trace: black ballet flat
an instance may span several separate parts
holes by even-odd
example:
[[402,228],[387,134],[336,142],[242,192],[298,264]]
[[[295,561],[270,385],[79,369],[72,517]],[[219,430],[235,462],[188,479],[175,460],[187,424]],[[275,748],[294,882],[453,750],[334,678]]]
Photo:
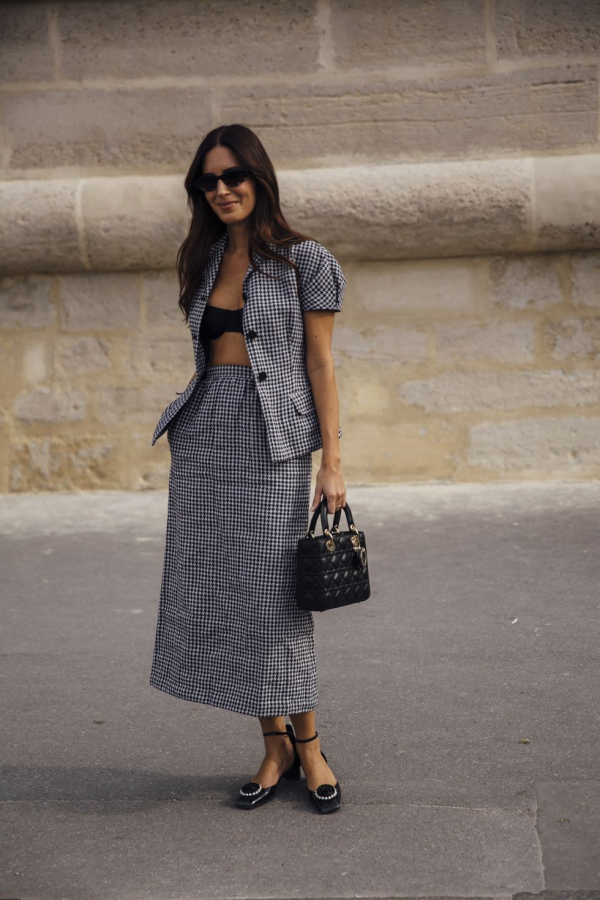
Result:
[[292,742],[295,752],[294,760],[290,768],[282,774],[278,782],[271,786],[264,787],[257,782],[247,782],[241,788],[238,796],[235,801],[235,806],[241,809],[252,809],[267,802],[275,796],[279,782],[283,778],[297,782],[300,778],[300,759],[295,745],[296,739],[292,725],[288,723],[285,731],[263,732],[263,736],[280,735],[288,735]]
[[[341,788],[338,780],[336,784],[332,785],[327,783],[320,785],[313,791],[307,788],[309,796],[312,802],[317,808],[320,814],[325,814],[332,813],[340,809],[341,803]],[[304,743],[312,741],[318,737],[318,731],[313,737],[306,739],[295,738],[296,743]],[[327,763],[327,757],[321,749],[321,754]]]

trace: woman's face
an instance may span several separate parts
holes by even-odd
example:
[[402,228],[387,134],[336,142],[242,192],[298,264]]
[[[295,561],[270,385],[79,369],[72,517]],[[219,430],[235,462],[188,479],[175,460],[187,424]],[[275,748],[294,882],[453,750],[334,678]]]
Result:
[[[256,200],[255,179],[251,176],[235,187],[229,189],[220,179],[215,190],[204,192],[207,201],[215,213],[225,224],[230,225],[242,221],[247,218],[255,207]],[[237,157],[227,146],[217,146],[206,153],[203,161],[202,174],[210,173],[218,176],[227,169],[241,165]]]

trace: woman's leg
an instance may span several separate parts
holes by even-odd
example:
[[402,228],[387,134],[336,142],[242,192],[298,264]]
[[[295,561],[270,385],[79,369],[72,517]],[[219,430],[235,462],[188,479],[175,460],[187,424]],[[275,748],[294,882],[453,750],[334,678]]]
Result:
[[[338,780],[321,754],[320,737],[306,743],[297,743],[297,748],[301,763],[307,779],[307,788],[313,792],[320,785],[325,783],[335,785]],[[291,714],[290,718],[297,738],[302,739],[311,738],[316,732],[314,711],[303,713]]]
[[[286,735],[275,735],[264,737],[265,751],[265,756],[257,773],[251,780],[260,784],[264,787],[268,787],[277,783],[284,771],[290,768],[295,756],[293,747],[290,738]],[[286,731],[286,725],[283,717],[258,717],[263,733],[273,731]]]

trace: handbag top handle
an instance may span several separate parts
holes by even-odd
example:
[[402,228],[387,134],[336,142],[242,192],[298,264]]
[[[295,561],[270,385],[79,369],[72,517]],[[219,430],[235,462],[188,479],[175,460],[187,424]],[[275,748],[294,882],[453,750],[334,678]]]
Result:
[[[321,501],[320,505],[314,512],[309,527],[308,534],[314,537],[314,530],[319,516],[320,516],[323,533],[324,534],[329,530],[328,509],[328,500],[324,497]],[[356,529],[350,507],[347,502],[342,508],[335,510],[332,529],[338,527],[341,517],[342,509],[345,514],[349,530],[357,531]]]

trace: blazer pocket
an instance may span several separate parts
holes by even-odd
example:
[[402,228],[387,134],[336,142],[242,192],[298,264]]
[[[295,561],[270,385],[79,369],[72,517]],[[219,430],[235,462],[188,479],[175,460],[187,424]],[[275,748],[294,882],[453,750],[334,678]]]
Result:
[[153,434],[152,446],[158,439],[168,428],[171,421],[192,395],[197,385],[197,376],[194,376],[184,391],[177,396],[162,412]]
[[289,395],[296,409],[302,416],[310,413],[315,410],[312,391],[303,389]]

